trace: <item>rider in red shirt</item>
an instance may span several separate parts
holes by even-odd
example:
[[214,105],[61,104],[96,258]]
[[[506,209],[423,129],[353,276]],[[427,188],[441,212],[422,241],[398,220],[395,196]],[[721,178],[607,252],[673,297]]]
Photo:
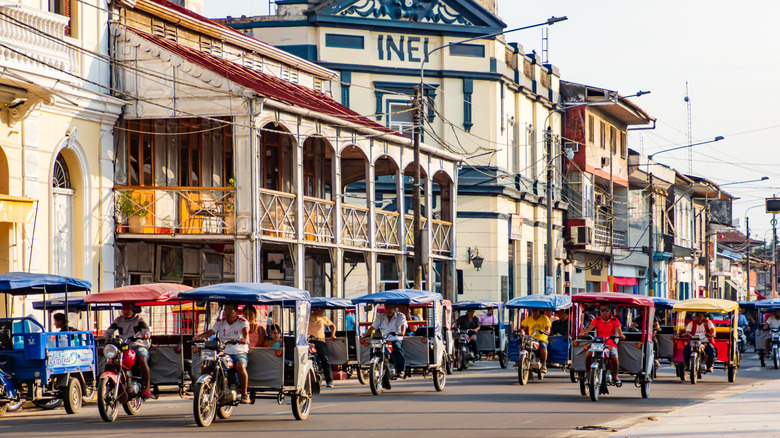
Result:
[[[621,325],[618,319],[612,315],[612,310],[608,304],[599,305],[600,317],[593,320],[587,328],[581,333],[581,337],[586,335],[595,328],[596,336],[606,338],[613,336],[618,336],[620,340],[626,339],[622,332]],[[619,387],[621,383],[618,377],[619,364],[617,346],[612,339],[607,339],[606,344],[614,347],[607,352],[610,356],[610,361],[612,365],[612,372],[615,385]],[[586,368],[589,369],[592,362],[592,351],[586,352]]]

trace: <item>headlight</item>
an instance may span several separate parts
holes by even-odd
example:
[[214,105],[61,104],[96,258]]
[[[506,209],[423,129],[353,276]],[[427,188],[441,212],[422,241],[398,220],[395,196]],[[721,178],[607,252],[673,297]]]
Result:
[[217,356],[217,352],[213,350],[203,350],[201,353],[201,359],[205,361],[212,361],[216,360]]
[[112,359],[117,356],[119,349],[115,346],[110,344],[103,346],[103,356],[107,359]]
[[460,341],[463,342],[469,341],[468,340],[468,335],[461,335],[460,337]]
[[377,348],[381,347],[382,344],[381,341],[376,340],[371,342],[371,347],[373,348]]

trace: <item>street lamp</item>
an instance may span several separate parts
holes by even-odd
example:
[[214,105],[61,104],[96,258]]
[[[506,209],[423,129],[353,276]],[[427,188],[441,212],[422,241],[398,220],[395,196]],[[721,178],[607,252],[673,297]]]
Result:
[[445,48],[463,44],[473,41],[490,38],[518,31],[537,27],[550,25],[567,20],[567,17],[552,17],[540,23],[485,35],[475,37],[449,43],[432,49],[424,54],[420,67],[420,82],[414,91],[413,116],[414,130],[413,139],[414,149],[413,218],[414,253],[414,289],[422,289],[422,263],[421,214],[420,210],[421,202],[420,171],[420,146],[423,115],[424,81],[424,67],[431,54]]
[[745,210],[746,232],[746,261],[747,279],[746,283],[747,297],[747,301],[751,301],[750,296],[750,275],[751,271],[750,262],[751,247],[750,236],[749,217],[747,214],[749,210],[759,207],[764,206],[764,204],[759,204],[750,207]]

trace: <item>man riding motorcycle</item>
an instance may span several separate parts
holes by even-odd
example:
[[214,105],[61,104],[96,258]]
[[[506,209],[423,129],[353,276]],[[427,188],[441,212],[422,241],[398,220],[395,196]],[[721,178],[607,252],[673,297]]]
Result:
[[378,315],[372,325],[363,336],[364,338],[372,335],[377,329],[385,338],[392,333],[396,333],[397,338],[391,342],[393,346],[392,353],[393,362],[398,373],[398,378],[405,379],[405,373],[406,363],[403,350],[402,339],[406,332],[408,326],[406,318],[402,313],[396,311],[397,307],[395,304],[384,304],[384,313]]
[[135,304],[126,302],[122,304],[122,315],[117,317],[99,339],[104,339],[111,338],[114,334],[118,332],[118,337],[124,341],[140,333],[141,337],[129,344],[129,345],[136,354],[136,362],[138,363],[142,378],[145,386],[140,396],[145,400],[151,397],[150,369],[148,364],[151,332],[147,323],[136,311]]
[[[766,319],[765,323],[762,330],[767,330],[771,329],[780,328],[780,309],[775,309],[773,315]],[[771,336],[768,336],[765,340],[765,351],[771,351],[770,345],[771,341]]]
[[[601,304],[599,308],[600,317],[593,320],[581,334],[580,337],[587,335],[592,330],[596,329],[596,336],[606,339],[606,345],[612,346],[612,349],[607,350],[610,357],[610,362],[612,365],[613,380],[616,387],[620,387],[621,383],[618,378],[619,362],[617,345],[611,337],[618,336],[621,341],[625,339],[619,320],[612,315],[612,310],[608,304]],[[592,363],[593,356],[591,351],[586,352],[586,368],[589,369]]]
[[540,309],[531,309],[531,315],[522,320],[520,325],[525,334],[532,337],[538,341],[539,345],[539,357],[542,364],[541,373],[547,373],[547,358],[548,354],[547,350],[548,342],[548,336],[550,332],[552,324],[550,318],[541,313]]
[[[697,312],[693,320],[687,325],[682,337],[689,337],[698,335],[704,348],[708,370],[708,372],[713,372],[713,365],[716,355],[715,349],[712,347],[711,339],[715,334],[715,325],[709,320],[704,312]],[[685,364],[687,368],[691,354],[691,348],[690,343],[685,345],[683,352]]]
[[[466,314],[461,316],[457,319],[453,325],[453,328],[456,328],[463,333],[466,333],[470,330],[477,332],[479,331],[480,327],[479,319],[475,315],[475,309],[470,309],[472,310],[467,310]],[[475,338],[471,337],[469,341],[469,346],[474,352],[478,351],[477,343]]]

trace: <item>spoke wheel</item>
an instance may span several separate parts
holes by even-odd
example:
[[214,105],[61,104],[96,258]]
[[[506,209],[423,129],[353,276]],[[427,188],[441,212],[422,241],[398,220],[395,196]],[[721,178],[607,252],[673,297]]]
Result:
[[216,397],[211,397],[211,392],[213,383],[210,379],[197,384],[195,388],[193,400],[193,411],[196,422],[200,427],[208,427],[213,421],[216,414]]
[[122,404],[123,408],[127,415],[133,416],[138,414],[141,408],[143,401],[140,397],[136,397]]
[[359,382],[363,385],[367,384],[369,379],[369,374],[370,370],[369,369],[365,369],[361,367],[358,367],[357,372],[357,377]]
[[582,372],[578,373],[578,378],[580,389],[581,395],[583,396],[587,396],[588,394],[588,383],[585,372]]
[[98,384],[97,393],[98,410],[101,417],[105,422],[112,422],[116,419],[118,412],[117,405],[117,401],[113,399],[113,392],[115,385],[113,381],[108,378],[101,378]]
[[62,391],[63,400],[65,409],[68,414],[75,414],[81,411],[82,403],[82,389],[80,381],[74,377],[70,377],[66,386]]
[[640,389],[642,398],[647,398],[649,397],[650,389],[650,379],[643,376],[639,376]]
[[311,378],[307,376],[304,387],[301,392],[292,396],[291,402],[293,414],[296,420],[304,421],[308,418],[310,409],[312,390]]
[[524,355],[518,365],[518,380],[521,385],[527,385],[530,375],[530,360],[528,356]]
[[435,389],[439,392],[443,391],[446,384],[446,372],[439,367],[433,371],[432,376]]
[[381,359],[376,361],[372,362],[370,371],[369,380],[369,384],[372,394],[377,396],[381,394],[383,390],[383,378],[386,371],[382,365]]
[[602,374],[602,369],[599,367],[589,369],[588,384],[588,388],[590,395],[591,401],[597,402],[599,398],[600,394]]
[[502,369],[506,369],[508,366],[509,361],[508,359],[508,355],[506,351],[501,351],[499,354],[499,364]]

